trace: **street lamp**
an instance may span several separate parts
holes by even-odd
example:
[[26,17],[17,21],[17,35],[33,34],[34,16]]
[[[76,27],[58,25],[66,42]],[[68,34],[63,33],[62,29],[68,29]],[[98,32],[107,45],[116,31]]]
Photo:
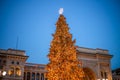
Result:
[[5,71],[0,71],[0,80],[2,80],[3,77],[6,76],[7,72]]
[[2,74],[2,76],[5,76],[7,72],[5,71],[3,71]]

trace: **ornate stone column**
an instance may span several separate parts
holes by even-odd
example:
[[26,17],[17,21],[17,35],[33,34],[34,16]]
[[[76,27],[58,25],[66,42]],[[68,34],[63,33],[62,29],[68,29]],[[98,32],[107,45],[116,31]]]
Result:
[[41,80],[41,73],[39,73],[39,80]]

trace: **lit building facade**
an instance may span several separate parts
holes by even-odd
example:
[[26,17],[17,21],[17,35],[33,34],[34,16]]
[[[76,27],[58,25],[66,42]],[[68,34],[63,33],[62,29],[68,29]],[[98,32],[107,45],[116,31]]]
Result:
[[[0,79],[3,80],[46,80],[45,76],[44,75],[45,71],[46,72],[45,68],[45,64],[41,64],[27,63],[26,61],[28,58],[28,56],[26,55],[24,50],[20,50],[10,49],[6,50],[0,49]],[[113,56],[109,54],[108,50],[98,49],[85,48],[81,47],[77,47],[77,55],[78,61],[79,59],[82,63],[82,66],[85,73],[85,80],[112,80],[111,65],[110,61],[112,57]],[[6,75],[4,76],[1,74],[4,72],[6,72]]]
[[[6,50],[0,49],[0,80],[45,80],[44,73],[46,72],[44,68],[45,68],[45,65],[44,64],[40,64],[26,63],[27,58],[28,60],[28,55],[27,57],[24,50],[20,50],[10,49]],[[7,74],[3,75],[3,73],[4,72]]]
[[[21,50],[17,50],[11,49],[6,50],[0,49],[0,64],[1,78],[3,80],[23,80],[24,73],[24,69],[25,65],[24,67],[26,61],[28,57],[28,56],[25,55],[25,51]],[[7,72],[6,73],[6,74],[4,77],[2,74],[3,71]]]

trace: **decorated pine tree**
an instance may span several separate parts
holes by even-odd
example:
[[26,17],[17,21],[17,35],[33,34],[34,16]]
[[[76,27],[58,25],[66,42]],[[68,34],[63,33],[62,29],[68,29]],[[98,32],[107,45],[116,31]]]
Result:
[[75,40],[72,40],[72,34],[69,33],[69,28],[67,22],[66,24],[66,19],[61,13],[56,24],[56,30],[54,34],[53,35],[53,39],[50,46],[50,50],[48,55],[49,61],[49,62],[46,67],[47,71],[46,76],[48,80],[83,80],[82,77],[84,76],[82,68],[80,67],[80,63],[77,59],[76,54],[76,48],[74,44],[75,44]]

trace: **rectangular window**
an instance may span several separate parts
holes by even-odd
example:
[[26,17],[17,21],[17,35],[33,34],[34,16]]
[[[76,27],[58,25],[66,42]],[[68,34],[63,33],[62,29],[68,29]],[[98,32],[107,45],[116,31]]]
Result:
[[107,72],[104,72],[105,79],[107,79]]
[[103,79],[103,72],[101,70],[101,76]]

